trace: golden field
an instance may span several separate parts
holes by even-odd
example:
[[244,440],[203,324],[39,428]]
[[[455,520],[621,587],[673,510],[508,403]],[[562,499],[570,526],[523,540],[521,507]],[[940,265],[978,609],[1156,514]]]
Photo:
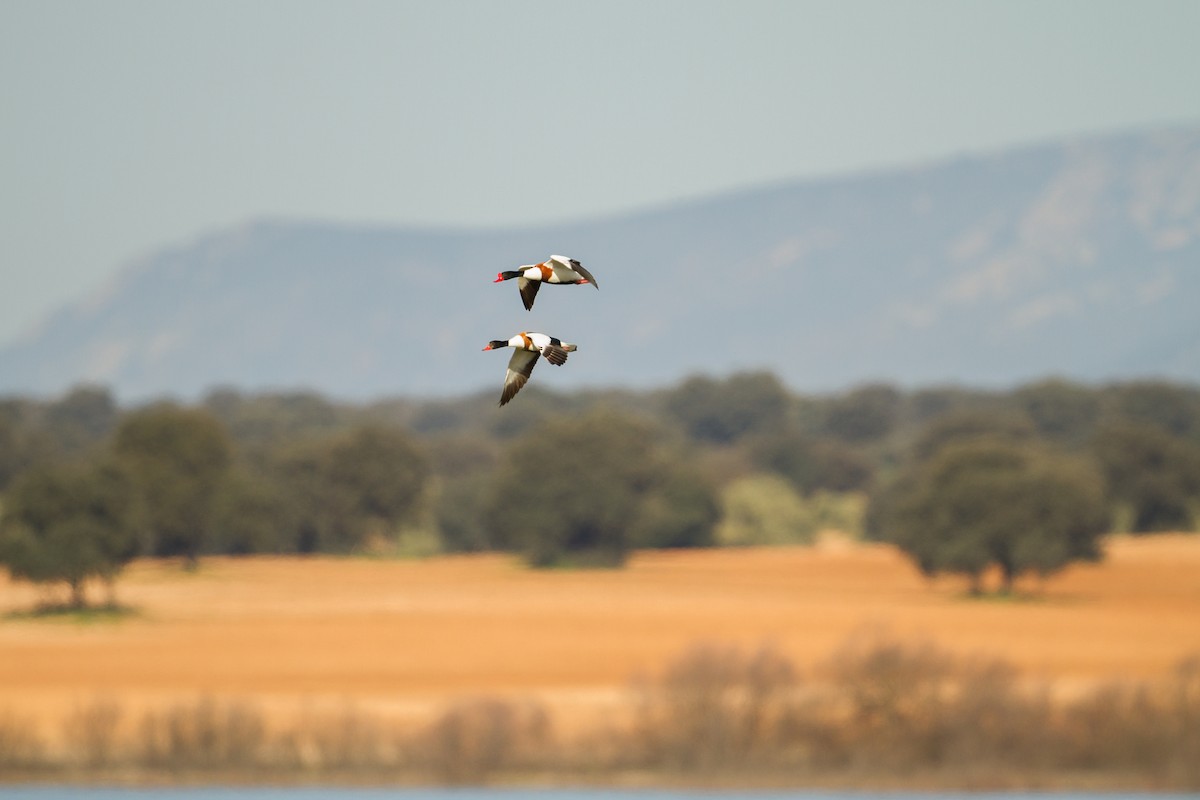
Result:
[[[1110,538],[1103,563],[1073,566],[1042,584],[1026,583],[1015,599],[968,599],[961,580],[926,581],[891,547],[826,538],[814,547],[636,553],[626,569],[609,571],[533,571],[509,556],[493,554],[406,560],[314,558],[209,558],[190,574],[175,562],[137,561],[119,579],[116,599],[132,613],[93,620],[27,615],[41,597],[32,587],[0,579],[0,708],[50,726],[81,704],[100,699],[149,708],[206,695],[252,700],[271,715],[349,704],[381,714],[426,715],[455,697],[485,695],[536,699],[565,719],[583,719],[618,704],[637,675],[654,675],[692,643],[713,641],[753,648],[766,642],[803,669],[817,666],[857,631],[879,626],[896,638],[929,640],[954,653],[995,655],[1014,664],[1026,677],[1051,680],[1061,691],[1106,679],[1152,678],[1165,674],[1186,655],[1200,653],[1200,536],[1196,535]],[[93,601],[102,597],[101,587],[90,587]]]

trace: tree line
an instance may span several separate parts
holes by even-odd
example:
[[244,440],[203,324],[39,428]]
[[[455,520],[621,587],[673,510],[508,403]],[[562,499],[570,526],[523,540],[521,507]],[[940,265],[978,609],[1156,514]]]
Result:
[[804,542],[823,527],[835,527],[898,545],[926,574],[962,573],[977,591],[986,572],[998,568],[1007,589],[1023,573],[1049,574],[1074,560],[1099,558],[1098,538],[1107,531],[1194,530],[1200,513],[1200,388],[1154,380],[1094,386],[1049,379],[1001,392],[942,386],[908,391],[877,383],[827,395],[794,394],[769,372],[694,377],[664,390],[556,393],[530,386],[520,407],[497,411],[489,394],[435,400],[393,399],[351,405],[306,392],[248,393],[219,388],[194,404],[163,402],[122,408],[103,386],[80,386],[55,399],[0,398],[0,560],[15,578],[68,585],[77,605],[90,579],[112,580],[137,556],[179,557],[188,566],[207,554],[418,553],[500,550],[518,554],[532,565],[620,566],[634,549]]

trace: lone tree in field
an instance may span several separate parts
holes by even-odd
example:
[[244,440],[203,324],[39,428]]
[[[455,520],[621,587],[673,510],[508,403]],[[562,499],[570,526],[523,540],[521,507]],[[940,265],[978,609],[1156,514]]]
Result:
[[137,535],[135,495],[131,481],[125,472],[110,462],[89,465],[61,465],[38,468],[24,474],[15,482],[6,496],[4,515],[0,523],[0,562],[6,566],[13,578],[46,584],[64,582],[69,585],[72,607],[81,608],[86,605],[85,580],[101,577],[111,586],[125,565],[138,554],[140,542]]
[[973,593],[980,593],[982,574],[991,566],[1000,568],[1004,592],[1010,592],[1016,576],[1028,572],[1048,575],[1077,560],[1099,559],[1098,537],[1108,528],[1101,479],[1087,464],[1034,447],[986,438],[947,445],[926,461],[919,462],[897,481],[876,516],[884,538],[897,544],[927,576],[945,572],[967,575]]

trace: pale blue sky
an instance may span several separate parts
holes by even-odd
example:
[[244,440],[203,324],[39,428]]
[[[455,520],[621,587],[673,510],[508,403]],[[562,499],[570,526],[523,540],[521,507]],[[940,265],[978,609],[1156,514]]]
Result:
[[1059,137],[1154,125],[1200,123],[1200,2],[1189,0],[1106,0],[689,2],[417,2],[0,0],[0,345],[13,340],[53,309],[94,292],[137,257],[255,218],[278,217],[446,226],[519,225],[618,213],[760,184],[926,161]]

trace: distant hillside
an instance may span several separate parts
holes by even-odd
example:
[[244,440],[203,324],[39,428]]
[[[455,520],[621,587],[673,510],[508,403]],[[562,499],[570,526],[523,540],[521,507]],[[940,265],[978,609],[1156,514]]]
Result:
[[[448,395],[500,386],[507,356],[480,351],[489,339],[537,329],[579,343],[579,352],[561,369],[542,364],[533,379],[548,387],[668,385],[691,373],[767,368],[799,391],[824,391],[871,380],[916,384],[1008,385],[1053,374],[1087,381],[1154,376],[1200,382],[1200,129],[1145,132],[1056,143],[899,170],[777,185],[620,217],[514,230],[422,230],[299,222],[256,222],[149,256],[123,271],[105,292],[57,313],[0,354],[0,392],[56,393],[82,380],[108,384],[125,400],[167,393],[191,398],[219,384],[247,389],[308,387],[346,400],[392,395]],[[572,254],[591,268],[602,287],[545,287],[532,313],[522,309],[514,283],[492,284],[496,272],[553,254]]]

